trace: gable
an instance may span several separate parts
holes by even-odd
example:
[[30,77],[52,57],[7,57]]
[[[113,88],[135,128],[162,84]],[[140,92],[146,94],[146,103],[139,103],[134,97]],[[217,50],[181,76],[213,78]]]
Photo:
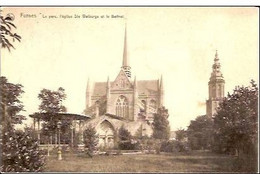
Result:
[[118,90],[131,89],[133,88],[133,87],[129,79],[123,70],[120,70],[120,71],[114,82],[112,83],[111,88],[111,89],[116,90],[114,89]]

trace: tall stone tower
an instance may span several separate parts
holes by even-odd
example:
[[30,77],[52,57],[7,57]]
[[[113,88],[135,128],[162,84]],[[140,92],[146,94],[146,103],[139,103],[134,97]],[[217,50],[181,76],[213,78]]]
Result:
[[223,75],[220,70],[221,65],[220,64],[217,50],[215,55],[214,62],[214,63],[212,67],[212,71],[210,79],[208,83],[209,93],[209,97],[207,101],[206,102],[206,112],[208,117],[212,118],[216,112],[216,108],[219,106],[219,102],[224,98],[224,87],[225,83]]

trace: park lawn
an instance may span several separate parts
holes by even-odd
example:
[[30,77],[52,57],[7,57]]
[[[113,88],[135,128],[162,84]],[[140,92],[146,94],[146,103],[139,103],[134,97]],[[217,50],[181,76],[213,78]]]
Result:
[[202,152],[193,152],[190,154],[138,154],[125,155],[95,156],[92,158],[88,158],[85,156],[79,156],[76,154],[63,154],[63,160],[59,161],[57,160],[57,156],[53,154],[47,158],[47,161],[44,172],[230,172],[234,169],[233,165],[234,165],[235,158],[231,156],[223,155],[217,155],[212,153]]

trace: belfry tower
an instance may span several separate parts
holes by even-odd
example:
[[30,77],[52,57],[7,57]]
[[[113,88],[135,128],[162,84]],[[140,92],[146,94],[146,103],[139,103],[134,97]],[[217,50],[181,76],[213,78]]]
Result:
[[214,61],[214,63],[212,67],[212,71],[210,79],[208,83],[209,93],[209,97],[207,101],[206,102],[206,113],[208,117],[212,118],[216,112],[217,107],[219,106],[219,102],[224,98],[224,87],[225,83],[224,78],[220,70],[221,65],[220,64],[218,54],[218,53],[216,50]]

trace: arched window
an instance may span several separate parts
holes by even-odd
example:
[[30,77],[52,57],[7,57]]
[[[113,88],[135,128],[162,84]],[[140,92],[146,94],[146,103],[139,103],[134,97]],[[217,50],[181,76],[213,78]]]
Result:
[[128,116],[128,112],[129,110],[127,98],[125,96],[121,95],[117,100],[116,105],[116,115],[122,117],[127,118]]

